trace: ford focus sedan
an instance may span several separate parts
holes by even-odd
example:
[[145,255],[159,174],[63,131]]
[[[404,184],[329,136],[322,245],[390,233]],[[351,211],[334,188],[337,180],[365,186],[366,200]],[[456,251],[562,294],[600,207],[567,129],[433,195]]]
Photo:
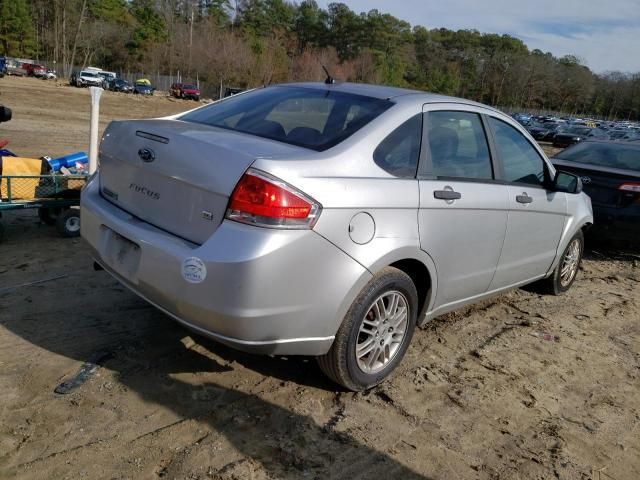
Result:
[[389,87],[349,84],[302,83],[273,86],[250,91],[186,113],[161,119],[111,122],[100,146],[100,169],[82,192],[82,233],[97,263],[137,294],[185,326],[234,348],[257,353],[317,356],[320,367],[332,379],[350,390],[364,390],[381,382],[396,368],[407,350],[416,326],[444,313],[528,283],[542,280],[555,295],[566,291],[576,278],[583,250],[583,229],[593,222],[590,202],[576,176],[555,170],[536,143],[516,121],[494,109],[466,100]]

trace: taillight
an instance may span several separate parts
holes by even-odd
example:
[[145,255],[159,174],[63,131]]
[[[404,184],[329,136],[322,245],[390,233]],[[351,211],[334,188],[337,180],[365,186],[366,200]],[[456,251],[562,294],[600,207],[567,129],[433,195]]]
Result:
[[321,212],[321,206],[308,196],[282,181],[268,174],[250,168],[240,180],[233,191],[225,217],[231,220],[263,227],[297,229],[312,228],[316,222]]
[[618,190],[626,192],[639,193],[640,193],[640,183],[624,183],[618,187]]

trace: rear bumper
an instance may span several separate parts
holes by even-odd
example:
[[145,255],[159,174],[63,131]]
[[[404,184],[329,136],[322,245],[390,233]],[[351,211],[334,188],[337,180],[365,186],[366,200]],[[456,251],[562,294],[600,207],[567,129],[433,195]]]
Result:
[[593,205],[594,217],[594,225],[591,231],[592,234],[614,240],[621,240],[631,242],[639,242],[640,234],[640,205],[632,205],[625,208],[616,208]]
[[[225,220],[203,245],[195,245],[154,227],[111,204],[99,194],[98,182],[96,177],[82,192],[82,235],[88,243],[96,261],[128,288],[187,327],[237,349],[258,353],[320,355],[328,351],[341,321],[354,298],[371,276],[361,265],[313,231],[263,229]],[[196,257],[206,266],[206,276],[201,283],[188,283],[182,275],[183,260]],[[114,245],[122,236],[139,247],[135,256],[122,255]]]

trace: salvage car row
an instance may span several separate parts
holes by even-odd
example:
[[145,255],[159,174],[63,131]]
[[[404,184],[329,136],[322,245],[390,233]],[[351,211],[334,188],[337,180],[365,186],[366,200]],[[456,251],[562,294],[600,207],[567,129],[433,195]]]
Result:
[[[115,72],[106,71],[100,68],[92,67],[87,67],[83,69],[72,72],[69,79],[69,84],[76,87],[84,87],[97,86],[109,91],[147,95],[153,95],[156,89],[148,78],[139,78],[132,82],[119,77]],[[57,79],[56,71],[45,66],[30,61],[0,57],[0,78],[4,75],[27,76],[45,79]],[[195,84],[176,82],[169,87],[169,95],[176,98],[187,99],[199,101],[201,97],[200,88]]]
[[[70,85],[78,87],[98,86],[111,91],[126,93],[131,93],[145,95],[153,95],[156,89],[148,79],[140,78],[132,83],[122,78],[119,78],[116,73],[102,70],[103,69],[92,67],[88,67],[78,72],[73,72],[69,80]],[[175,98],[190,99],[199,101],[201,93],[199,88],[196,85],[184,83],[173,83],[169,90],[169,94]]]
[[521,113],[516,113],[511,116],[526,128],[535,140],[552,142],[554,147],[563,148],[587,139],[608,140],[629,140],[633,141],[640,140],[640,124],[624,121],[615,122],[602,120],[584,119],[571,117],[533,116]]

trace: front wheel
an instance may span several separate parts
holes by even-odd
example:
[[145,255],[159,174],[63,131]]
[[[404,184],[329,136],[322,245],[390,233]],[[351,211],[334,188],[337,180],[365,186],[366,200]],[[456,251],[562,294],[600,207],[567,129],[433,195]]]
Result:
[[393,267],[387,267],[373,277],[354,301],[346,315],[337,333],[333,344],[328,353],[318,358],[319,365],[325,374],[337,383],[351,390],[358,391],[368,389],[380,383],[389,376],[401,361],[408,347],[416,326],[418,300],[415,286],[410,277],[403,272]]
[[582,231],[578,231],[569,242],[551,276],[547,280],[547,285],[550,291],[554,295],[559,295],[567,291],[576,279],[582,258],[584,249],[584,237]]

